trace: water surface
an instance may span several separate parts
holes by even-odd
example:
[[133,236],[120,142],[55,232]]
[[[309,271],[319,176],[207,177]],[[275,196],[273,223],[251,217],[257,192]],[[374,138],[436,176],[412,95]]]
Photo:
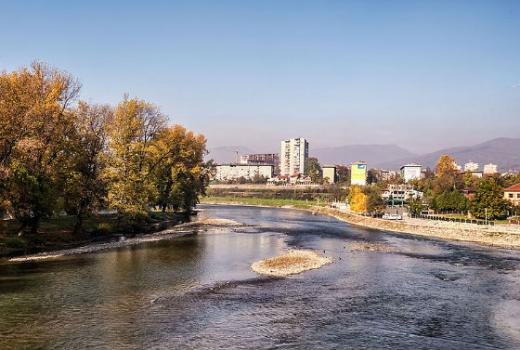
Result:
[[[176,239],[84,255],[70,256],[55,260],[0,266],[0,349],[231,349],[306,348],[311,349],[520,349],[520,252],[461,243],[433,240],[354,227],[334,219],[294,210],[230,206],[202,206],[201,216],[229,218],[249,225],[238,229],[227,228],[180,237]],[[278,254],[289,248],[315,249],[334,258],[334,263],[319,269],[282,279],[259,276],[250,270],[250,263]],[[351,251],[348,247],[351,242],[375,242],[389,245],[394,253]]]

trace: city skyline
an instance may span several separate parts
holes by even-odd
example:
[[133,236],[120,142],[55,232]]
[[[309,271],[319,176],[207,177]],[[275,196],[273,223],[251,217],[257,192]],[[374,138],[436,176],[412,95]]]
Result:
[[74,73],[83,84],[82,99],[98,103],[117,103],[125,93],[155,102],[172,120],[207,136],[209,147],[249,144],[253,149],[274,151],[268,147],[291,135],[303,135],[313,141],[313,148],[360,144],[397,144],[416,153],[430,152],[445,147],[474,144],[498,137],[519,137],[520,119],[520,42],[516,39],[520,34],[520,3],[515,1],[412,2],[335,2],[318,3],[303,1],[245,3],[232,1],[187,3],[154,1],[150,3],[92,2],[88,4],[48,3],[34,1],[30,3],[5,3],[0,18],[0,30],[11,35],[1,37],[0,69],[10,71],[38,59]]

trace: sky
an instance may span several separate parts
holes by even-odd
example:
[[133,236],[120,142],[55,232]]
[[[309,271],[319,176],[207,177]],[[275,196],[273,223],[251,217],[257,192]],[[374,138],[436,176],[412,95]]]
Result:
[[243,145],[257,152],[272,152],[278,149],[280,139],[305,136],[313,148],[358,144],[397,144],[417,153],[455,146],[474,144],[497,137],[520,137],[520,0],[347,1],[264,0],[174,1],[14,1],[0,0],[0,70],[11,71],[41,60],[75,75],[82,83],[81,99],[94,103],[117,104],[125,93],[157,104],[171,120],[207,137],[209,147]]

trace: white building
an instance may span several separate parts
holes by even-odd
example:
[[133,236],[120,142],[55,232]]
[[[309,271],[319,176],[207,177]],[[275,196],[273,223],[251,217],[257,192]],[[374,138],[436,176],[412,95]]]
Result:
[[473,173],[478,172],[479,168],[479,163],[475,163],[475,162],[470,161],[464,164],[464,170],[465,172],[469,172]]
[[422,166],[418,164],[405,164],[407,165],[403,165],[400,169],[401,171],[401,175],[405,182],[409,182],[410,180],[419,179],[421,178],[422,170]]
[[388,189],[382,193],[382,197],[385,201],[389,202],[400,203],[406,202],[411,200],[415,200],[423,198],[423,192],[418,191],[408,185],[389,185]]
[[235,180],[242,177],[249,180],[254,178],[255,176],[259,176],[264,177],[268,179],[274,177],[274,165],[269,165],[259,164],[255,165],[247,164],[249,165],[237,164],[225,164],[221,165],[216,165],[216,173],[214,179],[221,181]]
[[484,166],[483,171],[484,175],[492,175],[498,173],[498,168],[496,164],[490,163],[485,165]]
[[305,168],[307,163],[309,151],[309,143],[303,138],[292,138],[292,139],[281,141],[280,158],[280,175],[285,176],[290,176],[305,175]]

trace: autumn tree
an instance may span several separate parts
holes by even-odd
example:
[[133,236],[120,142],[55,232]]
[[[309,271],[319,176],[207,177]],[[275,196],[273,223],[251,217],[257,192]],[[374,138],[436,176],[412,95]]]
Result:
[[157,163],[153,154],[156,138],[166,125],[166,119],[156,106],[139,99],[125,97],[123,101],[119,103],[115,109],[112,122],[107,126],[108,148],[107,156],[108,165],[104,172],[104,177],[108,183],[108,193],[107,197],[109,206],[117,210],[120,215],[133,219],[143,219],[149,211],[149,206],[157,196],[157,188],[154,181],[154,167]]
[[0,77],[0,173],[2,177],[2,203],[8,202],[9,209],[22,224],[21,234],[25,226],[30,226],[32,232],[36,232],[42,218],[52,215],[56,208],[59,191],[58,186],[61,172],[65,171],[64,166],[67,162],[69,144],[74,128],[73,117],[67,110],[79,93],[80,86],[76,79],[67,73],[53,69],[42,63],[36,62],[29,67],[10,73],[3,73]]
[[353,187],[352,185],[349,194],[349,199],[350,209],[355,212],[358,213],[365,213],[368,211],[367,204],[367,195],[364,193],[362,188],[358,185],[354,185]]
[[163,129],[158,133],[156,142],[152,148],[153,165],[155,174],[156,187],[157,195],[155,203],[164,211],[168,208],[175,210],[183,209],[186,212],[191,212],[192,208],[198,203],[200,195],[204,193],[206,187],[209,180],[209,169],[203,166],[203,158],[206,152],[206,139],[201,135],[196,135],[179,125]]
[[454,190],[463,186],[463,182],[458,170],[455,164],[455,160],[450,156],[445,154],[440,156],[435,169],[435,179],[433,185],[433,189],[435,193],[448,192]]
[[97,105],[90,105],[84,102],[79,102],[78,106],[73,112],[75,129],[69,149],[71,156],[67,165],[67,171],[62,175],[64,209],[69,213],[76,216],[74,229],[76,233],[81,230],[84,216],[104,206],[107,193],[107,182],[103,175],[106,167],[107,127],[110,123],[112,118],[112,110],[109,106]]

